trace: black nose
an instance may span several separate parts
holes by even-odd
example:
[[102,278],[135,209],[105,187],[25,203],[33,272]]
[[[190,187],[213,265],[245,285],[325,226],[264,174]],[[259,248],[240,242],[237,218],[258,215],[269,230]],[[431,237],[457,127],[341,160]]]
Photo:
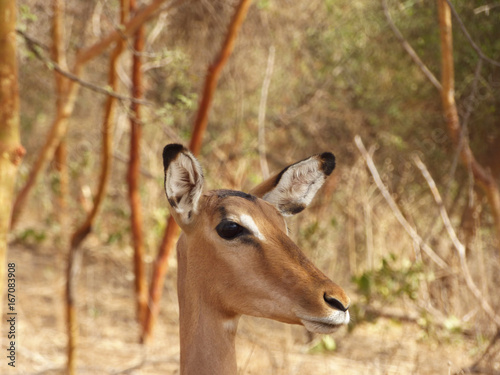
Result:
[[347,311],[349,306],[344,306],[338,299],[328,296],[325,292],[324,297],[324,299],[327,304],[331,307],[333,308],[344,312]]

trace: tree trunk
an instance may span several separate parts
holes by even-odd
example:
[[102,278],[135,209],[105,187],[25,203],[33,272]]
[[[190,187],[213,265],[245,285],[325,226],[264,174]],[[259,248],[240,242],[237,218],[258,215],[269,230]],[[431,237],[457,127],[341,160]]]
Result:
[[[69,177],[68,174],[66,141],[64,136],[55,153],[55,167],[59,175],[59,187],[57,201],[58,220],[61,227],[62,232],[65,233],[67,229],[67,222],[66,213]],[[53,0],[52,7],[53,11],[52,28],[52,51],[51,49],[52,58],[59,66],[68,71],[67,67],[64,48],[64,18],[65,4],[63,0]],[[56,86],[56,112],[60,112],[64,104],[66,92],[66,87],[68,87],[68,79],[54,70],[54,75]]]
[[[78,339],[78,320],[76,304],[78,275],[81,264],[82,255],[80,250],[80,246],[85,237],[92,231],[92,226],[105,198],[111,170],[113,126],[115,114],[116,98],[109,96],[106,101],[102,135],[102,152],[101,171],[96,195],[94,199],[93,208],[82,225],[76,229],[72,235],[71,240],[67,271],[66,302],[68,345],[67,371],[68,375],[72,375],[76,374],[76,366]],[[117,67],[118,60],[125,47],[125,40],[123,39],[118,41],[114,50],[111,55],[110,60],[108,78],[108,83],[112,90],[116,92],[118,84]],[[121,0],[121,9],[120,24],[123,25],[128,18],[129,4],[127,0]]]
[[1,0],[0,5],[0,16],[2,20],[0,24],[0,141],[0,260],[0,301],[2,301],[0,309],[0,316],[2,316],[2,309],[4,305],[5,277],[7,253],[7,235],[9,230],[17,168],[25,152],[20,142],[18,73],[17,66],[16,23],[16,0]]
[[481,166],[474,157],[467,138],[462,136],[463,133],[461,128],[454,96],[454,76],[453,53],[453,46],[451,12],[450,8],[446,0],[438,0],[439,20],[441,43],[442,61],[441,82],[442,86],[441,95],[444,115],[448,131],[456,147],[460,147],[460,153],[461,159],[466,168],[470,169],[476,182],[486,193],[491,211],[494,219],[497,242],[497,247],[500,247],[500,192],[497,184],[490,171]]
[[[131,227],[134,252],[134,268],[135,282],[136,306],[137,318],[139,323],[143,328],[147,311],[148,295],[147,284],[144,267],[144,246],[143,227],[141,199],[139,191],[140,171],[140,145],[142,136],[141,107],[139,103],[133,102],[131,105],[130,126],[131,124],[130,147],[130,158],[127,176],[129,191],[129,199],[131,211]],[[136,99],[141,99],[143,95],[142,68],[141,54],[144,48],[144,37],[145,39],[144,27],[141,26],[137,31],[134,37],[134,51],[132,60],[132,97]],[[135,12],[137,7],[136,0],[130,0],[130,8],[131,14]]]

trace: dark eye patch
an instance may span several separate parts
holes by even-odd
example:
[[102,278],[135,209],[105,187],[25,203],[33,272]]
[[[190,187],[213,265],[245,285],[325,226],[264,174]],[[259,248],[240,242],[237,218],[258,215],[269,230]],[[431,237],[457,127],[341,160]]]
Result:
[[228,220],[224,220],[219,223],[215,229],[220,237],[227,240],[232,240],[242,235],[248,234],[249,232],[247,229],[236,223],[232,221]]

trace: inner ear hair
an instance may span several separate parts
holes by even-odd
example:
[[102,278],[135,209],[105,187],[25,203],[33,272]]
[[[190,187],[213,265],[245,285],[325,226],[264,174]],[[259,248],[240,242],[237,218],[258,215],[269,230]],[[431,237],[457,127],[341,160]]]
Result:
[[275,174],[261,183],[255,187],[251,189],[249,193],[257,197],[262,198],[269,192],[275,188],[279,183],[284,173],[291,168],[297,165],[310,159],[316,159],[320,164],[322,170],[323,170],[325,177],[327,177],[332,173],[335,168],[336,164],[336,160],[334,154],[330,152],[324,152],[324,153],[315,155],[297,162],[288,166],[281,171]]
[[203,175],[201,167],[199,163],[192,153],[183,146],[178,144],[172,144],[166,146],[163,151],[163,158],[165,177],[165,192],[169,203],[176,213],[180,215],[180,219],[185,223],[189,222],[193,213],[197,212],[197,204],[203,188]]
[[262,183],[255,188],[251,190],[251,193],[275,205],[282,214],[286,216],[293,215],[300,212],[309,205],[317,192],[324,183],[327,177],[331,174],[335,167],[335,156],[329,152],[324,152],[300,161],[287,167],[277,174]]

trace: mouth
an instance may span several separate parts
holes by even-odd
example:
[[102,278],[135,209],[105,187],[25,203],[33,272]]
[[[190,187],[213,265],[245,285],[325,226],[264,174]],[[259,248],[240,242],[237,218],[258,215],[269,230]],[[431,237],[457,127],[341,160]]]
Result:
[[301,319],[301,321],[305,328],[309,331],[314,333],[327,334],[332,333],[338,330],[338,328],[343,324],[336,324],[326,323],[315,321]]
[[330,317],[320,318],[306,317],[300,318],[301,322],[308,331],[315,333],[327,334],[335,332],[339,328],[343,325],[348,324],[350,319],[348,311],[344,312],[338,311],[329,316]]

